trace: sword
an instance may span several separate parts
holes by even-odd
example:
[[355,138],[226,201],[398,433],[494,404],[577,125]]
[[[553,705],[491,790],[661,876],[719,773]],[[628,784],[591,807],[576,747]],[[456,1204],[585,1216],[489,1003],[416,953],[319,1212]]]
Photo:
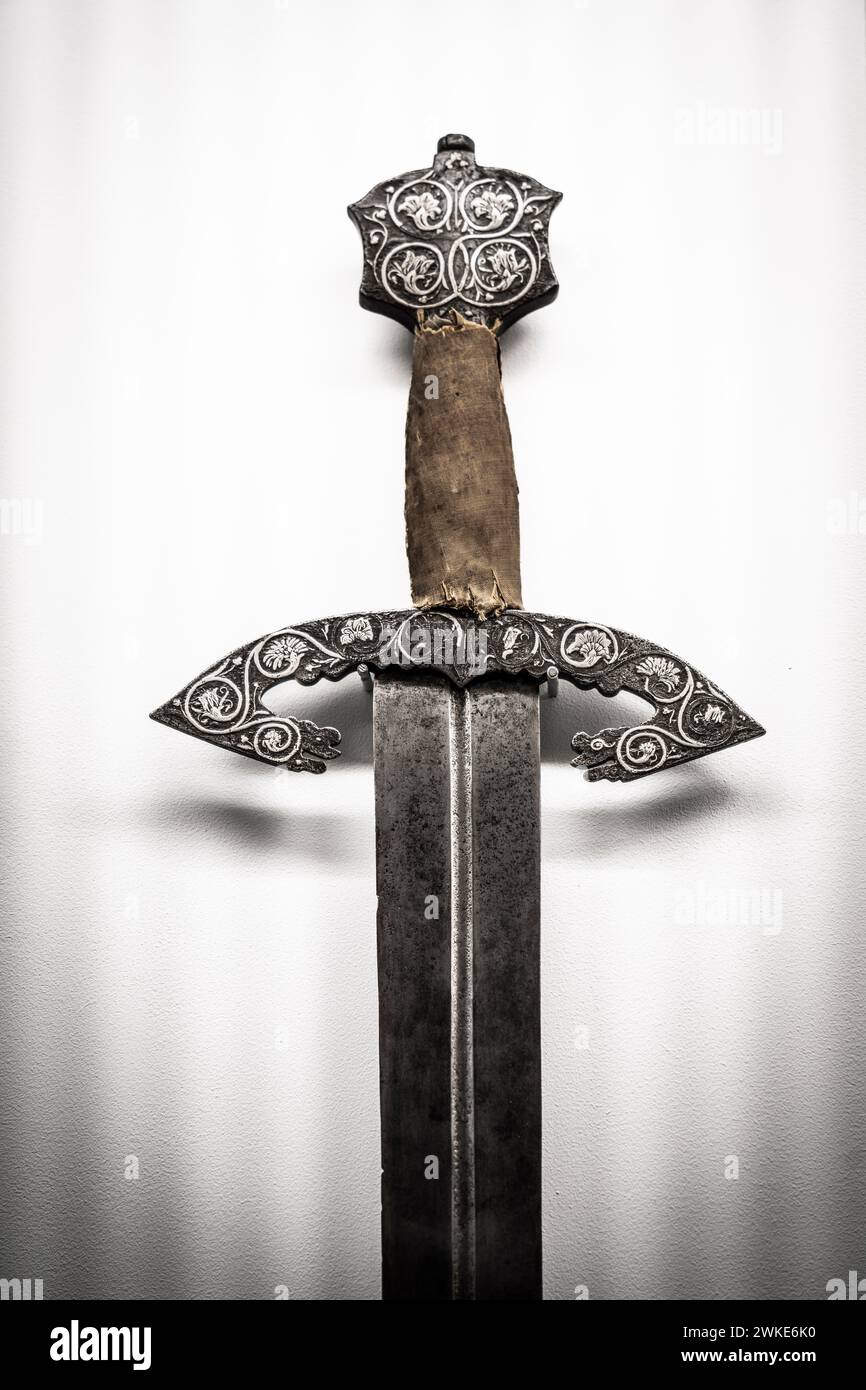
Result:
[[591,780],[632,781],[755,738],[765,731],[715,683],[666,648],[607,624],[527,611],[522,608],[517,486],[500,376],[500,337],[517,318],[554,300],[558,289],[548,250],[549,219],[561,195],[523,174],[478,165],[468,136],[443,136],[431,166],[379,183],[348,210],[363,238],[362,306],[397,319],[413,332],[413,361],[406,434],[406,535],[413,608],[297,622],[234,649],[152,713],[158,722],[272,766],[320,774],[339,751],[339,731],[269,709],[268,690],[291,679],[307,685],[357,672],[373,690],[382,1177],[382,1292],[387,1300],[534,1300],[542,1298],[541,1167],[539,691],[555,696],[560,678],[611,697],[622,691],[641,696],[651,710],[640,724],[574,735],[572,760]]

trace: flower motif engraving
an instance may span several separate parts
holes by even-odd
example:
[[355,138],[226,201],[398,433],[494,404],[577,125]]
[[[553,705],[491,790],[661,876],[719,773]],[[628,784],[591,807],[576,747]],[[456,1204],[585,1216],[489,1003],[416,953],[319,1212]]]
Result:
[[373,640],[373,630],[368,618],[361,616],[346,621],[342,626],[340,632],[340,643],[345,646],[352,642],[357,641],[366,643]]
[[338,732],[305,721],[276,715],[266,702],[267,691],[289,678],[309,686],[324,677],[336,679],[366,663],[379,672],[393,665],[430,665],[462,688],[485,672],[543,680],[552,666],[577,686],[595,688],[605,695],[638,691],[656,707],[653,715],[634,727],[605,728],[592,735],[580,732],[573,737],[574,765],[584,768],[591,780],[629,781],[760,736],[763,729],[719,689],[679,657],[628,633],[566,618],[508,610],[479,625],[464,614],[434,610],[389,611],[329,618],[276,631],[231,653],[153,713],[157,721],[261,761],[299,771],[321,772],[337,754]]
[[639,764],[655,763],[660,755],[660,746],[655,740],[649,739],[644,739],[637,744],[635,752],[632,755],[632,761]]
[[611,657],[612,646],[610,637],[605,633],[593,628],[579,630],[565,649],[565,656],[578,656],[582,665],[593,665],[603,659],[607,660]]
[[436,283],[438,273],[434,256],[406,249],[400,260],[395,260],[389,268],[388,275],[391,280],[400,283],[409,295],[422,296],[430,292]]
[[264,666],[273,671],[277,671],[288,676],[292,674],[297,670],[302,656],[306,650],[306,645],[300,638],[284,634],[274,638],[268,642],[262,653],[261,661]]
[[442,213],[442,206],[438,198],[430,190],[425,190],[421,193],[409,195],[398,205],[398,211],[406,213],[412,220],[419,231],[433,230]]
[[221,686],[207,686],[202,689],[191,702],[190,708],[201,718],[220,720],[225,720],[231,717],[234,708],[235,698],[229,686]]
[[655,656],[646,658],[637,665],[636,671],[655,681],[666,689],[671,692],[679,686],[682,673],[676,664],[668,659]]
[[483,251],[478,261],[483,287],[497,294],[509,289],[516,283],[521,283],[530,270],[530,263],[525,255],[520,255],[514,246],[498,243]]
[[513,625],[507,628],[504,634],[502,646],[502,656],[506,659],[512,656],[518,643],[523,635],[521,628]]
[[488,187],[473,198],[470,205],[473,216],[478,222],[484,222],[488,230],[495,230],[503,225],[514,207],[514,199],[506,192]]
[[556,292],[556,279],[549,261],[548,236],[550,219],[561,195],[528,177],[506,169],[479,165],[469,147],[458,150],[438,150],[430,165],[378,183],[348,209],[363,241],[362,304],[371,309],[375,299],[390,315],[414,330],[417,310],[449,311],[502,330],[536,298],[547,300]]

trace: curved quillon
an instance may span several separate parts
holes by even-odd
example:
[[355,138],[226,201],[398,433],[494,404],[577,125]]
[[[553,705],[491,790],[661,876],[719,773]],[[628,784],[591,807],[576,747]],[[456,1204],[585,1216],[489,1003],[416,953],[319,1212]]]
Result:
[[379,184],[347,210],[361,233],[364,258],[360,297],[363,307],[389,315],[413,330],[421,316],[457,312],[465,318],[502,330],[526,313],[553,300],[559,287],[549,260],[548,233],[550,217],[562,195],[515,171],[477,166],[473,142],[468,136],[443,136],[431,167],[403,174]]
[[652,704],[653,715],[636,726],[605,729],[595,735],[575,734],[573,766],[584,767],[590,780],[630,781],[760,736],[765,730],[697,669],[665,649],[630,634],[601,624],[510,609],[484,623],[451,611],[410,609],[330,618],[282,628],[228,654],[151,714],[152,719],[264,763],[297,771],[324,772],[325,762],[338,756],[339,731],[307,721],[275,715],[263,701],[270,688],[291,680],[310,686],[323,678],[334,681],[357,670],[403,670],[408,680],[417,670],[437,671],[461,687],[488,674],[527,675],[541,682],[556,676],[608,696],[627,690]]

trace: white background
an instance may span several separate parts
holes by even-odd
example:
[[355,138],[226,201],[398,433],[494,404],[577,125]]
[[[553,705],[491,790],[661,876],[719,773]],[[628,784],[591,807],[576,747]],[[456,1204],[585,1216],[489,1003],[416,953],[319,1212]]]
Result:
[[[767,739],[632,786],[588,785],[568,766],[570,734],[618,718],[567,693],[545,710],[543,943],[546,1297],[672,1297],[823,1298],[827,1279],[866,1268],[864,1090],[863,796],[864,428],[864,21],[860,0],[536,0],[289,4],[271,0],[7,0],[3,5],[3,499],[31,503],[32,536],[9,507],[0,546],[3,589],[4,963],[2,1277],[43,1277],[46,1295],[218,1297],[375,1299],[379,1293],[374,849],[369,698],[356,681],[301,694],[289,707],[344,730],[344,756],[321,778],[277,774],[148,722],[147,712],[232,647],[289,621],[407,604],[401,452],[411,338],[401,327],[357,308],[361,245],[344,207],[379,180],[425,164],[444,131],[469,131],[482,163],[511,165],[565,192],[551,229],[560,300],[505,336],[503,369],[520,483],[526,606],[622,626],[680,651],[768,727]],[[775,920],[701,910],[762,891]],[[741,112],[759,112],[757,144],[736,134]]]

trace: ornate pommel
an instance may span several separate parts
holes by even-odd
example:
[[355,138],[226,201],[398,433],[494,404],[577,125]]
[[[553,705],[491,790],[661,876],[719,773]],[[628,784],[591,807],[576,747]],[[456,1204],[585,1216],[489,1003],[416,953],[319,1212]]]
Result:
[[549,219],[562,195],[521,174],[509,170],[481,167],[476,164],[473,141],[466,135],[451,134],[440,138],[432,167],[407,173],[379,184],[347,210],[361,232],[364,258],[360,300],[364,308],[391,316],[413,330],[426,316],[448,316],[454,310],[466,319],[503,330],[525,314],[553,300],[559,288],[550,263],[548,244]]

